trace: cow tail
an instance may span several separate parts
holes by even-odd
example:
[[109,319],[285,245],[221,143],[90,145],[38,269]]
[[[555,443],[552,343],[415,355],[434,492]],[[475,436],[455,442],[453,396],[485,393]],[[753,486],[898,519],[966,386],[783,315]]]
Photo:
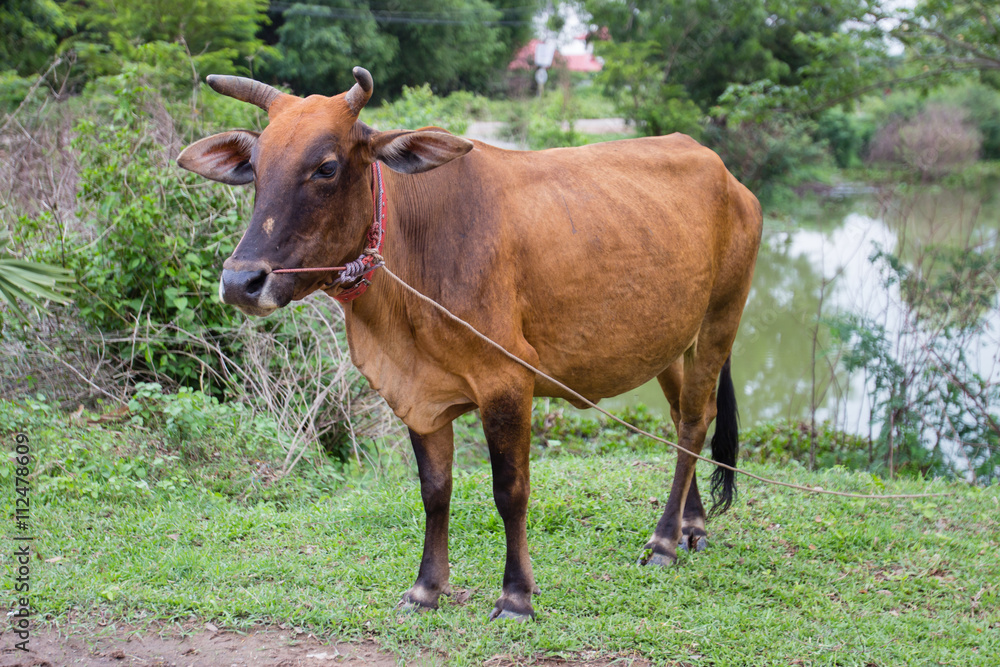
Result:
[[[731,357],[726,360],[720,374],[716,399],[717,409],[715,424],[715,432],[711,442],[712,460],[735,467],[737,463],[739,444],[738,440],[739,420],[736,396],[730,369]],[[711,476],[711,492],[713,504],[708,516],[715,516],[723,513],[731,506],[737,495],[735,472],[717,466]]]

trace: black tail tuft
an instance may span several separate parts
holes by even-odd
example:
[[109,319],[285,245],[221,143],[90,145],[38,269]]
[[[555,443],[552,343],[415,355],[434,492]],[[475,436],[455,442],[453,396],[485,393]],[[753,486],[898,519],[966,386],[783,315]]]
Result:
[[[731,376],[730,367],[731,359],[727,359],[720,374],[717,396],[717,411],[715,431],[711,443],[713,460],[735,467],[737,463],[739,444],[738,439],[739,419],[735,391]],[[715,516],[725,512],[732,504],[736,497],[736,473],[717,466],[711,477],[711,492],[713,504],[708,516]]]

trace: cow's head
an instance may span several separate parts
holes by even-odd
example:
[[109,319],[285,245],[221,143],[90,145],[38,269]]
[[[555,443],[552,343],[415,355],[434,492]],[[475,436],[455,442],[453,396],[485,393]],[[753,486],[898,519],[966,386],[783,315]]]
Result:
[[352,70],[357,82],[348,92],[332,97],[315,95],[304,98],[285,94],[265,84],[241,77],[209,75],[207,81],[215,91],[261,107],[268,113],[269,125],[260,133],[238,129],[205,138],[186,148],[177,159],[180,166],[214,180],[233,185],[255,183],[255,204],[249,227],[232,255],[224,262],[220,288],[221,300],[253,315],[266,315],[296,299],[303,298],[331,280],[331,273],[272,273],[279,268],[341,266],[357,258],[362,251],[373,216],[371,163],[379,159],[395,171],[413,174],[439,166],[472,150],[471,142],[437,130],[378,132],[358,121],[359,114],[372,95],[372,76],[360,66]]

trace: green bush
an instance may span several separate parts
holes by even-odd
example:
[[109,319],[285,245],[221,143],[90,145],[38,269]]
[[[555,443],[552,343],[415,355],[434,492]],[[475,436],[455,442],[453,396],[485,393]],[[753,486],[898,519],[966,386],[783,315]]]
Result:
[[967,110],[969,118],[976,125],[982,140],[980,157],[985,160],[1000,160],[1000,91],[981,85],[969,85],[959,96],[959,100],[963,108]]
[[[289,441],[270,417],[254,413],[240,403],[222,404],[198,391],[183,390],[175,394],[164,393],[157,385],[141,385],[127,412],[124,408],[96,416],[81,410],[69,416],[40,396],[13,402],[0,400],[0,435],[29,432],[32,445],[32,480],[37,499],[42,504],[54,501],[91,503],[97,501],[158,502],[220,496],[238,498],[247,502],[286,502],[295,497],[329,495],[343,483],[344,466],[317,457],[313,448],[302,463],[286,476],[278,472]],[[13,467],[0,465],[0,484],[12,483]]]
[[415,129],[428,126],[439,126],[459,136],[466,131],[470,118],[481,117],[486,111],[486,99],[465,91],[457,92],[445,97],[435,95],[428,84],[416,87],[404,86],[402,94],[398,99],[392,102],[384,102],[380,107],[366,109],[361,119],[381,130],[402,129]]
[[[223,335],[240,322],[240,316],[217,298],[218,267],[232,251],[248,217],[249,201],[236,191],[182,172],[173,163],[171,151],[163,142],[173,137],[172,123],[155,96],[130,75],[114,78],[116,106],[102,121],[83,119],[76,124],[73,145],[80,164],[77,214],[85,229],[36,249],[36,257],[73,270],[81,286],[74,295],[78,318],[90,329],[101,332],[113,353],[138,365],[153,377],[162,374],[174,381],[194,387],[214,385],[205,368],[219,368],[218,357],[191,343],[192,338],[217,339],[221,350],[231,357],[237,353],[232,338]],[[21,219],[21,229],[42,239],[53,220],[45,214],[32,220]],[[136,338],[130,335],[140,325],[153,335]]]
[[998,287],[994,277],[1000,272],[1000,261],[990,249],[926,246],[911,265],[893,252],[877,251],[870,259],[881,271],[884,288],[898,289],[899,331],[894,333],[870,317],[843,315],[831,322],[831,332],[841,353],[840,362],[848,373],[864,371],[872,406],[872,422],[878,426],[872,462],[877,468],[916,476],[945,475],[966,477],[986,485],[1000,480],[1000,383],[979,373],[968,351],[978,348],[986,318],[996,302]]
[[143,0],[90,0],[86,2],[60,3],[74,24],[70,36],[61,43],[60,50],[73,54],[75,62],[70,73],[69,88],[78,90],[104,76],[115,76],[136,68],[162,92],[184,93],[208,74],[250,74],[248,66],[258,56],[274,52],[256,36],[261,26],[268,24],[266,0],[173,0],[168,3]]
[[868,470],[873,462],[870,458],[870,441],[866,438],[839,431],[828,423],[818,424],[815,433],[807,422],[776,421],[760,423],[740,433],[740,459],[763,463],[776,463],[787,464],[793,460],[807,466],[810,460],[810,452],[815,442],[817,468],[840,466],[853,470]]
[[544,98],[531,100],[525,107],[507,109],[506,124],[503,131],[504,136],[518,143],[527,144],[530,149],[537,150],[559,147],[578,146],[587,143],[584,137],[574,129],[574,123],[578,116],[578,108],[575,98],[567,88],[546,94]]
[[874,127],[857,114],[849,114],[838,108],[825,111],[818,119],[814,137],[828,146],[838,167],[843,168],[857,167],[862,166],[864,151],[874,132]]
[[705,115],[700,108],[690,97],[684,86],[664,82],[663,71],[655,61],[662,56],[662,48],[653,41],[645,42],[598,42],[598,52],[605,57],[605,66],[596,78],[607,94],[612,98],[619,113],[634,123],[638,131],[648,136],[654,136],[680,132],[699,138],[702,130]]
[[22,102],[30,89],[32,84],[32,80],[20,76],[13,70],[2,70],[0,73],[0,111],[11,112]]
[[777,119],[758,123],[746,121],[731,127],[714,122],[706,128],[702,142],[717,152],[731,172],[762,200],[767,201],[775,197],[780,190],[817,176],[819,172],[829,164],[829,156],[822,146],[811,140],[811,123]]

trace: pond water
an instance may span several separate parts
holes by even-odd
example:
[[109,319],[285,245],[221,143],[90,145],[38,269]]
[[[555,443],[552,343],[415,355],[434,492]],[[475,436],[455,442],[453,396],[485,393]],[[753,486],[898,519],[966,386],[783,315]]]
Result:
[[[779,214],[765,213],[764,233],[751,292],[733,352],[733,375],[743,426],[774,419],[808,419],[815,394],[818,421],[830,420],[847,431],[868,435],[871,428],[871,407],[863,376],[830,370],[836,365],[828,332],[821,326],[814,350],[814,333],[819,315],[826,319],[843,312],[871,316],[893,336],[904,324],[898,286],[887,284],[879,266],[869,259],[876,248],[900,255],[907,265],[919,258],[922,250],[935,245],[965,247],[970,243],[1000,254],[1000,201],[992,188],[964,191],[927,187],[905,194],[875,191],[871,188],[845,189],[833,196],[803,198],[792,210]],[[986,329],[967,352],[979,373],[1000,382],[1000,303],[994,288],[992,307],[985,309]],[[619,408],[642,403],[658,414],[670,414],[668,406],[655,380],[627,394],[601,402],[604,407]]]

